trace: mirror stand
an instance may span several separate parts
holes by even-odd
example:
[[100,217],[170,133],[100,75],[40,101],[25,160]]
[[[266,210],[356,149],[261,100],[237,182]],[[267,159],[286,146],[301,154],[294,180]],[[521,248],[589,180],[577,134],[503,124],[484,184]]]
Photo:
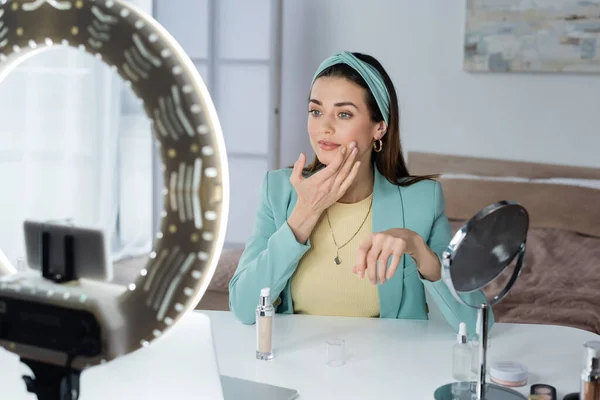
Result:
[[[451,292],[458,301],[465,305],[478,310],[477,331],[480,336],[478,377],[472,381],[462,381],[449,383],[439,387],[434,393],[435,400],[526,400],[526,396],[508,387],[486,382],[487,372],[487,355],[490,308],[502,300],[508,293],[515,283],[523,266],[526,244],[526,235],[528,228],[528,215],[525,209],[512,201],[502,201],[491,205],[483,209],[464,225],[454,236],[443,256],[442,267],[442,277]],[[489,301],[479,304],[466,302],[459,294],[482,289],[504,271],[515,258],[515,267],[503,289]],[[490,253],[494,257],[487,257]]]
[[479,325],[478,330],[481,334],[479,350],[479,366],[477,388],[477,399],[484,399],[485,395],[485,389],[487,365],[488,324],[489,314],[489,308],[487,304],[482,304],[482,305],[478,312],[479,316],[478,321]]

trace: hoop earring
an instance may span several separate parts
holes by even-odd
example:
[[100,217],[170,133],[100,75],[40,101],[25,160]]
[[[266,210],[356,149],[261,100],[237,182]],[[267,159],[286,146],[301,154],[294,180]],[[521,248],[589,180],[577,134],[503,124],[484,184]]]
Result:
[[381,139],[378,139],[373,142],[373,147],[374,151],[378,153],[379,151],[380,153],[383,148],[383,143]]

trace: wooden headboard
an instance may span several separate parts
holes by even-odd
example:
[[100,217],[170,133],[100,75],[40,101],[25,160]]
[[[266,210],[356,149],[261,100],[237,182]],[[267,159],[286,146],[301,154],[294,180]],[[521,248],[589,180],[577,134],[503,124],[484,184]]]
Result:
[[515,200],[529,210],[531,227],[559,228],[600,237],[600,190],[591,188],[564,184],[529,182],[501,181],[494,179],[469,179],[443,176],[447,174],[474,175],[480,177],[502,177],[536,179],[562,178],[594,180],[600,180],[600,168],[591,168],[482,158],[417,152],[409,152],[408,157],[410,175],[422,175],[439,174],[446,202],[446,213],[450,219],[463,220],[469,219],[483,207],[500,200]]

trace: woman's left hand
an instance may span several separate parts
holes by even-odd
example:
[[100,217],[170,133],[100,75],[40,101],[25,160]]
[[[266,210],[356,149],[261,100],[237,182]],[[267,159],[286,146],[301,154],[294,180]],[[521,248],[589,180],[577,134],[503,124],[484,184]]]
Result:
[[[366,275],[373,284],[376,284],[378,279],[382,285],[387,279],[391,279],[396,272],[403,254],[409,255],[415,259],[418,269],[423,260],[427,264],[437,264],[437,270],[441,272],[439,268],[439,261],[437,257],[429,248],[421,236],[415,232],[404,228],[394,228],[381,232],[373,233],[361,243],[357,255],[356,262],[353,272],[362,278]],[[387,266],[390,256],[392,259],[388,270]]]

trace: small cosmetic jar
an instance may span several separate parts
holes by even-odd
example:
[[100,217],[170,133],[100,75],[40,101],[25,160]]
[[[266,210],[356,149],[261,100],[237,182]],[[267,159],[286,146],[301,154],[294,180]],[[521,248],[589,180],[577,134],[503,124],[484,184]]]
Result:
[[528,368],[522,364],[510,361],[500,361],[492,364],[490,368],[490,378],[492,382],[509,387],[519,387],[527,385],[528,375]]
[[540,400],[557,400],[557,393],[556,389],[552,386],[545,384],[535,384],[531,386],[531,392],[530,390],[531,395],[536,395],[535,399]]

